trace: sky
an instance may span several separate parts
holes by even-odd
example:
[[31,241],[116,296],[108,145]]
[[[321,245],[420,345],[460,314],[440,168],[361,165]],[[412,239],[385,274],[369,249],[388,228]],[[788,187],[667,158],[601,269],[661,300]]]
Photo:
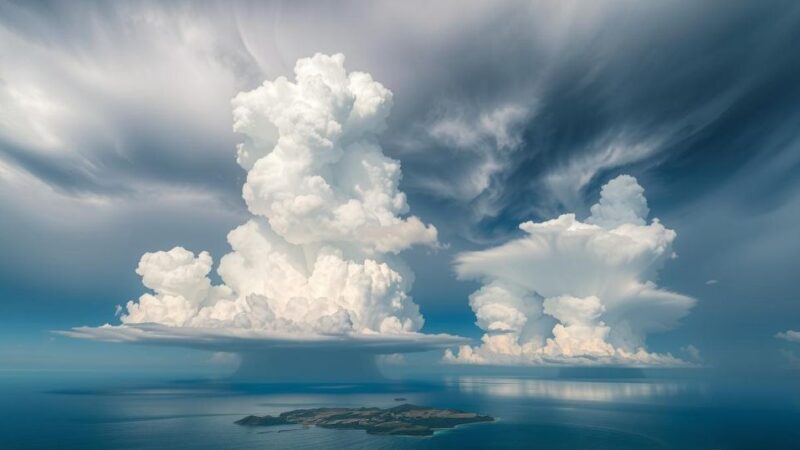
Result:
[[[191,282],[232,289],[226,300],[243,303],[252,292],[217,269],[224,254],[247,253],[250,243],[232,251],[227,234],[246,222],[295,249],[278,252],[281,259],[333,247],[341,260],[376,268],[395,283],[392,295],[341,307],[337,322],[294,320],[302,333],[343,332],[450,334],[473,339],[466,347],[429,358],[431,364],[472,363],[507,364],[580,363],[587,359],[613,364],[687,362],[711,367],[785,369],[800,362],[800,306],[796,286],[800,215],[800,60],[793,57],[800,37],[800,7],[793,2],[441,2],[423,7],[413,2],[105,2],[0,2],[0,253],[0,358],[7,369],[165,368],[178,359],[202,369],[228,360],[208,350],[188,353],[165,346],[147,347],[78,340],[51,332],[82,326],[174,320],[174,315],[136,319],[128,302],[148,293],[192,297],[159,277],[176,267],[194,267]],[[237,145],[245,142],[258,155],[269,153],[280,137],[314,150],[302,126],[270,128],[304,104],[319,105],[341,129],[326,128],[336,148],[389,164],[373,182],[382,198],[377,206],[344,180],[358,180],[357,162],[315,156],[297,179],[285,171],[297,161],[285,159],[270,168],[237,158]],[[328,180],[333,192],[312,217],[280,209],[281,198],[320,194],[307,181],[317,174]],[[308,73],[341,83],[336,99],[321,101],[295,70],[306,61]],[[381,232],[339,221],[338,207],[356,198]],[[139,263],[144,255],[176,248],[175,266]],[[256,290],[279,318],[291,318],[268,300],[281,295]],[[299,87],[262,88],[282,76]],[[402,297],[402,312],[380,309]],[[318,53],[331,56],[327,63],[306,60]],[[354,74],[369,74],[371,82],[353,82]],[[359,110],[364,123],[349,120]],[[619,239],[611,248],[594,245]],[[203,294],[201,304],[218,302]],[[279,188],[275,173],[287,178]],[[300,109],[299,118],[317,114]]]

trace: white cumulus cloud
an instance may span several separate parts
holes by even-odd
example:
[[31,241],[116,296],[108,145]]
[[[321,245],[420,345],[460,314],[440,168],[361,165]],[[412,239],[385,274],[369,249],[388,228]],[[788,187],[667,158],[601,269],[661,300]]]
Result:
[[601,196],[599,202],[591,207],[591,216],[587,219],[588,223],[599,225],[605,228],[613,228],[623,224],[645,225],[645,218],[649,215],[649,210],[643,189],[634,177],[627,175],[622,175],[610,181],[601,188]]
[[598,203],[591,208],[592,214],[582,223],[572,214],[565,214],[555,219],[538,223],[526,222],[520,225],[526,236],[486,250],[459,254],[454,262],[460,278],[480,279],[485,285],[470,297],[470,304],[476,315],[478,324],[485,332],[480,347],[463,346],[456,352],[447,351],[445,359],[451,362],[485,364],[563,364],[680,365],[685,363],[672,355],[647,352],[644,339],[648,333],[670,329],[695,303],[694,299],[658,287],[653,281],[664,262],[674,256],[672,245],[677,233],[665,227],[656,219],[646,222],[649,209],[641,187],[633,177],[622,175],[604,186]]
[[791,342],[800,342],[800,331],[789,330],[777,333],[775,336],[776,338],[785,340]]
[[345,71],[343,55],[317,55],[297,61],[294,81],[282,77],[233,98],[234,130],[245,137],[238,147],[238,163],[249,172],[242,194],[253,217],[227,235],[232,251],[221,258],[217,272],[223,283],[214,286],[209,276],[215,264],[207,251],[196,254],[181,247],[143,255],[136,271],[150,292],[128,302],[121,315],[122,326],[74,329],[71,335],[124,341],[152,339],[190,345],[194,338],[216,342],[236,339],[279,342],[328,341],[347,336],[369,336],[370,346],[376,337],[387,336],[405,346],[414,339],[436,343],[436,339],[418,334],[424,322],[418,307],[408,295],[413,276],[395,253],[416,244],[437,245],[437,229],[410,215],[405,195],[397,188],[401,176],[400,163],[384,155],[375,137],[383,130],[392,102],[392,93],[366,73]]
[[392,93],[365,73],[355,72],[348,74],[344,68],[344,55],[320,56],[299,60],[295,68],[296,83],[282,77],[265,83],[253,91],[241,93],[234,98],[234,130],[245,135],[245,141],[238,147],[238,162],[249,171],[243,194],[251,213],[267,218],[272,229],[289,243],[300,245],[316,245],[341,242],[368,252],[398,252],[416,243],[433,244],[437,238],[436,228],[422,223],[417,217],[400,218],[409,211],[405,195],[397,189],[401,175],[400,162],[384,156],[375,136],[383,130],[392,102]]

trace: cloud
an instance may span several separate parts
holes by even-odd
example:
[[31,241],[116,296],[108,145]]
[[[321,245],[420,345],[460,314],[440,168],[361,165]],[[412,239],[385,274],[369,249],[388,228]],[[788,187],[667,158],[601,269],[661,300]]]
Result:
[[417,217],[399,218],[409,210],[405,195],[399,191],[400,163],[385,156],[375,137],[385,129],[385,121],[392,104],[392,94],[368,74],[359,72],[346,73],[343,66],[344,56],[340,54],[329,57],[318,56],[299,60],[295,68],[296,84],[281,77],[250,92],[241,93],[234,98],[234,130],[245,135],[245,142],[238,146],[238,161],[248,172],[243,195],[251,212],[267,218],[272,229],[288,242],[299,245],[335,242],[344,242],[370,252],[398,252],[416,243],[431,244],[436,243],[436,228],[424,225]]
[[591,216],[587,219],[587,223],[595,224],[607,229],[614,228],[624,224],[645,225],[645,218],[649,215],[649,210],[643,189],[634,177],[627,175],[621,175],[607,183],[602,188],[599,202],[591,207]]
[[132,323],[120,325],[105,325],[97,327],[76,327],[70,330],[56,331],[57,334],[77,338],[122,343],[132,343],[152,345],[165,345],[223,352],[238,353],[245,357],[255,354],[262,350],[295,351],[310,350],[317,351],[327,349],[338,351],[351,351],[355,353],[380,354],[415,352],[441,348],[456,343],[465,342],[464,338],[443,334],[434,335],[414,332],[388,333],[337,333],[324,334],[285,332],[256,329],[238,328],[223,328],[179,327],[150,323]]
[[481,346],[463,346],[455,353],[448,351],[444,358],[450,362],[484,364],[602,364],[643,366],[656,365],[681,365],[685,363],[669,354],[649,353],[644,346],[647,333],[671,329],[696,302],[691,298],[659,288],[653,281],[664,262],[674,256],[672,245],[677,233],[666,228],[656,219],[647,224],[646,217],[649,211],[642,189],[633,177],[622,175],[602,187],[600,201],[591,208],[592,214],[583,223],[570,213],[541,223],[527,222],[520,225],[526,236],[486,250],[459,254],[454,262],[459,277],[480,280],[485,285],[470,297],[470,305],[477,316],[477,325],[485,331]]
[[784,340],[791,342],[800,342],[800,331],[789,330],[777,333],[775,336],[776,338]]
[[381,355],[378,359],[379,362],[386,365],[401,365],[406,364],[406,360],[404,355],[400,353],[393,353],[391,354]]
[[126,341],[147,341],[185,345],[209,346],[213,343],[258,343],[262,345],[332,345],[343,341],[377,348],[381,342],[393,349],[421,348],[461,339],[446,335],[426,336],[418,333],[424,322],[418,307],[409,296],[413,275],[395,254],[415,244],[437,246],[437,229],[407,214],[408,204],[398,185],[401,175],[399,162],[384,155],[375,137],[384,130],[393,95],[367,73],[345,71],[343,55],[316,55],[296,63],[294,82],[282,76],[233,99],[234,129],[245,137],[238,147],[238,163],[248,171],[242,194],[253,217],[227,235],[232,251],[221,259],[217,271],[222,283],[214,286],[209,275],[215,263],[208,252],[194,253],[182,247],[143,254],[136,271],[150,292],[127,304],[119,326],[72,329],[71,336]]
[[520,125],[529,115],[526,107],[514,104],[507,104],[482,113],[476,118],[463,117],[464,111],[448,112],[431,123],[428,128],[428,133],[439,142],[458,150],[478,150],[486,145],[490,145],[499,150],[513,150],[522,143]]
[[652,156],[658,148],[658,144],[651,142],[629,142],[621,138],[614,138],[609,142],[600,142],[583,154],[576,155],[567,162],[552,168],[547,173],[542,175],[542,182],[549,195],[559,203],[569,207],[573,207],[579,204],[583,191],[599,173],[615,168],[632,164]]
[[502,191],[502,181],[500,175],[508,170],[513,160],[513,155],[523,144],[523,134],[525,123],[532,118],[531,107],[515,102],[507,102],[502,104],[478,108],[469,108],[462,105],[446,104],[435,109],[424,122],[418,125],[418,130],[403,140],[403,147],[413,149],[410,157],[426,155],[443,164],[447,164],[453,168],[445,173],[432,166],[420,167],[409,182],[413,189],[421,190],[437,198],[460,202],[471,203],[473,216],[479,217],[491,213],[493,208],[490,200]]
[[[231,200],[237,188],[235,163],[221,151],[232,144],[232,134],[225,127],[225,105],[247,75],[235,69],[249,59],[233,48],[229,30],[207,17],[183,11],[120,4],[113,8],[84,5],[80,8],[51,4],[44,8],[3,3],[0,24],[0,49],[6,63],[0,70],[0,157],[19,171],[29,173],[55,189],[75,197],[92,196],[116,198],[138,195],[156,197],[167,191],[192,189]],[[60,17],[57,23],[50,21],[53,15]],[[84,26],[87,22],[95,24],[90,30]]]
[[792,351],[784,349],[780,349],[779,353],[783,359],[788,365],[791,369],[800,369],[800,357]]
[[701,355],[699,349],[695,346],[691,344],[690,344],[680,349],[685,353],[686,353],[691,361],[700,361],[701,359]]
[[[441,334],[436,335],[413,332],[391,333],[357,333],[323,334],[267,331],[262,329],[177,327],[154,324],[124,324],[119,326],[79,327],[57,333],[70,337],[133,344],[181,347],[238,355],[237,361],[231,361],[230,365],[238,362],[238,368],[232,376],[240,380],[264,382],[333,382],[375,381],[382,378],[377,362],[387,362],[379,356],[439,349],[465,342],[464,338]],[[388,358],[396,362],[397,358]]]
[[[630,173],[647,185],[651,203],[664,221],[681,232],[681,265],[669,274],[676,285],[712,273],[723,282],[708,290],[689,331],[718,334],[733,343],[744,333],[752,336],[749,354],[758,359],[775,334],[774,325],[796,306],[793,277],[785,269],[797,255],[798,191],[796,134],[800,91],[796,82],[800,59],[773,57],[793,52],[799,29],[796,6],[739,1],[722,10],[708,2],[596,2],[589,8],[582,2],[438,2],[433,9],[397,2],[366,8],[360,2],[255,4],[211,2],[177,4],[155,3],[0,2],[0,200],[0,249],[16,257],[0,264],[4,298],[10,311],[26,317],[33,307],[66,321],[75,307],[68,297],[96,303],[122,294],[124,300],[137,297],[130,256],[179,244],[195,251],[208,249],[216,261],[228,250],[223,236],[248,214],[240,194],[245,175],[230,153],[239,140],[230,128],[230,97],[290,71],[297,58],[319,51],[347,53],[349,63],[365,69],[395,93],[388,129],[379,139],[386,155],[403,161],[402,185],[416,214],[435,224],[453,252],[506,241],[523,220],[543,221],[569,210],[584,218],[601,184],[617,173]],[[530,117],[508,128],[522,142],[511,151],[497,149],[490,135],[473,147],[454,147],[428,133],[439,121],[452,121],[482,131],[482,119],[510,106],[529,110]],[[453,312],[464,287],[434,269],[418,275],[416,300],[424,311]],[[736,352],[724,352],[734,364],[750,364],[739,344]],[[734,325],[743,314],[763,318],[745,330]],[[771,308],[759,307],[765,283],[770,286]],[[42,271],[51,275],[48,283],[40,283]]]
[[214,352],[210,358],[209,357],[209,362],[214,364],[225,365],[236,365],[240,364],[241,360],[240,356],[236,353],[222,352]]

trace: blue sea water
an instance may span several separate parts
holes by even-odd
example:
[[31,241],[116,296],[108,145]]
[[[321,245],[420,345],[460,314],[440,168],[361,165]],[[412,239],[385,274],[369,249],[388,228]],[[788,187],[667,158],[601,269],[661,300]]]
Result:
[[[552,380],[492,377],[450,377],[424,382],[395,382],[367,385],[275,385],[235,384],[219,381],[159,381],[150,379],[22,374],[0,376],[0,449],[55,448],[96,449],[232,449],[273,448],[308,449],[329,448],[410,449],[455,448],[618,449],[800,449],[800,390],[795,382],[718,382],[683,380]],[[397,397],[414,404],[479,412],[499,418],[495,423],[467,425],[426,438],[412,437],[373,436],[358,430],[331,430],[294,426],[251,428],[234,425],[234,421],[248,414],[275,414],[292,409],[331,406],[367,406],[390,407],[398,404]]]

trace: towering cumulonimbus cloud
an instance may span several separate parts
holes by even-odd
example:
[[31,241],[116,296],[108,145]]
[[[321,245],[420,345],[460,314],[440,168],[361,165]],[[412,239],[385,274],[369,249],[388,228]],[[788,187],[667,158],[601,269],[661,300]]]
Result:
[[649,211],[643,189],[634,177],[622,175],[602,186],[600,201],[591,208],[591,214],[583,223],[570,213],[541,223],[527,222],[520,225],[526,236],[487,250],[459,254],[454,262],[459,277],[482,280],[485,285],[470,297],[470,304],[477,317],[477,325],[485,331],[480,347],[463,346],[456,352],[446,351],[445,360],[450,362],[480,364],[547,364],[650,365],[681,365],[685,363],[669,354],[650,353],[644,348],[647,333],[669,329],[692,308],[695,302],[692,298],[659,288],[653,281],[665,261],[674,257],[672,245],[677,233],[665,227],[656,219],[646,222]]
[[414,216],[404,216],[409,211],[405,195],[397,189],[401,174],[400,163],[385,156],[377,141],[392,104],[392,93],[366,73],[345,71],[343,55],[318,55],[297,61],[294,82],[282,77],[233,98],[234,130],[245,137],[238,147],[238,163],[249,172],[242,193],[253,218],[227,234],[233,251],[221,258],[217,272],[224,283],[214,286],[208,276],[214,263],[208,252],[193,253],[181,247],[143,255],[137,269],[145,286],[154,291],[128,303],[120,319],[124,325],[157,324],[167,327],[256,331],[298,336],[326,334],[398,334],[418,332],[424,323],[416,304],[408,295],[413,276],[395,254],[415,244],[437,246],[437,230]]

